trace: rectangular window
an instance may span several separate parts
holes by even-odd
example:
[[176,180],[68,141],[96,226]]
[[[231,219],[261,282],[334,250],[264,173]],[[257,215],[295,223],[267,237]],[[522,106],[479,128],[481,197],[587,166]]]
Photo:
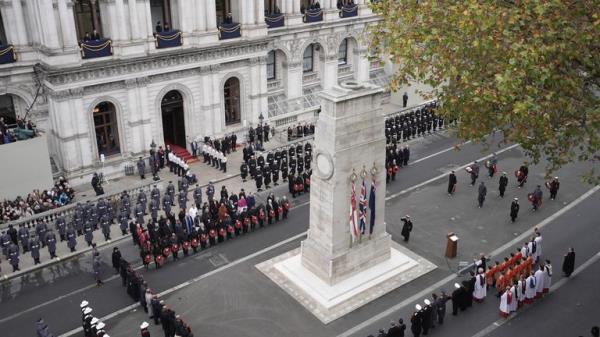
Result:
[[314,50],[314,46],[312,44],[304,50],[303,61],[303,72],[312,72],[313,70],[314,61],[313,54]]
[[276,64],[275,51],[271,51],[268,53],[267,60],[267,80],[272,80],[276,78]]
[[347,64],[347,39],[344,39],[340,45],[339,47],[338,54],[338,65],[343,65]]

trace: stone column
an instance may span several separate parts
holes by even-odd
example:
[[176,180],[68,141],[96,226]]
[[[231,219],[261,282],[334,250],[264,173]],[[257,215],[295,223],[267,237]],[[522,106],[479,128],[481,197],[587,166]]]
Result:
[[[110,27],[110,33],[103,31],[104,38],[110,38],[114,41],[121,39],[121,31],[119,28],[119,22],[118,17],[116,11],[116,2],[106,2],[107,13],[108,12],[105,16],[104,20],[106,20],[111,23],[104,26]],[[97,7],[100,4],[96,4]]]
[[256,6],[255,17],[255,23],[259,25],[264,25],[265,23],[265,19],[264,15],[265,11],[264,1],[262,0],[258,0],[258,2]]
[[[212,104],[213,126],[213,134],[217,134],[222,132],[225,126],[225,122],[224,111],[222,110],[223,90],[221,83],[220,64],[210,65],[212,76],[212,97],[213,95]],[[244,115],[244,103],[246,98],[242,96],[244,92],[242,86],[245,84],[242,78],[240,78],[240,99],[241,115]]]
[[130,27],[131,33],[131,37],[134,41],[143,38],[143,36],[141,33],[141,27],[139,23],[138,15],[138,11],[137,0],[128,0],[129,20]]
[[324,59],[318,61],[324,63],[320,69],[321,73],[320,76],[322,84],[323,89],[328,89],[337,84],[338,82],[338,62],[337,53],[333,54],[325,55]]
[[211,31],[216,30],[217,26],[216,19],[216,5],[215,0],[206,0],[206,30]]
[[139,107],[139,111],[141,112],[142,132],[141,130],[142,146],[142,151],[148,150],[149,145],[152,141],[152,125],[150,116],[147,115],[147,113],[150,109],[148,102],[148,84],[149,80],[148,77],[142,77],[137,79],[138,89],[138,95],[140,104]]
[[367,58],[367,54],[368,52],[367,48],[358,48],[358,47],[353,50],[353,56],[355,79],[359,82],[368,82],[370,79],[370,62]]
[[212,74],[209,66],[205,66],[200,68],[201,73],[202,99],[202,104],[200,108],[201,112],[201,118],[203,118],[206,123],[202,123],[202,128],[201,132],[205,135],[214,135],[215,131],[214,126],[214,121],[215,117],[213,111],[213,83]]
[[[250,111],[246,111],[242,116],[242,120],[245,119],[251,122],[255,122],[258,121],[258,117],[261,113],[260,98],[261,79],[259,59],[258,58],[254,58],[250,60],[250,92],[246,94],[250,100],[250,105],[251,107]],[[266,113],[262,115],[268,118],[268,114]],[[266,78],[265,81],[266,84]]]
[[144,4],[145,16],[146,20],[145,21],[145,27],[146,31],[144,35],[144,37],[149,38],[153,37],[154,27],[154,22],[152,22],[151,10],[150,5],[150,0],[144,0]]
[[207,30],[207,1],[205,0],[200,0],[196,2],[196,6],[195,10],[196,10],[194,21],[195,21],[195,27],[196,31],[201,32],[203,32]]
[[188,0],[177,0],[177,7],[179,22],[179,27],[172,27],[177,28],[183,32],[187,34],[193,32],[193,26],[191,22],[190,15],[193,11],[192,2]]
[[[16,45],[27,45],[29,44],[27,36],[25,21],[25,17],[23,13],[23,9],[22,7],[21,0],[12,0],[12,4],[13,8],[12,14],[14,17],[15,23],[15,27],[14,25],[16,31],[15,36],[17,37],[14,41]],[[3,15],[3,18],[5,19],[8,17]],[[11,31],[6,29],[5,29],[5,32]]]
[[70,114],[72,119],[76,125],[78,137],[77,138],[77,145],[79,149],[80,167],[87,167],[92,166],[95,162],[99,160],[98,157],[94,157],[94,151],[92,151],[92,147],[95,142],[95,138],[93,142],[90,136],[94,132],[89,132],[94,129],[93,118],[87,114],[92,114],[92,112],[85,109],[83,103],[83,95],[84,91],[83,88],[77,88],[75,89],[71,89]]
[[142,123],[141,119],[142,113],[140,110],[140,103],[138,93],[138,85],[135,78],[125,80],[127,95],[127,113],[125,118],[127,126],[127,131],[130,147],[130,151],[135,154],[141,153],[144,149],[143,134],[141,125]]
[[67,0],[58,0],[58,9],[61,28],[63,44],[65,48],[75,48],[78,46],[77,35],[75,30],[75,26],[73,13],[72,2]]
[[302,84],[303,86],[303,76],[302,61],[290,61],[283,67],[287,67],[287,82],[285,82],[287,99],[299,97],[303,95]]
[[126,24],[125,23],[125,10],[123,0],[115,0],[115,8],[117,23],[117,28],[119,31],[119,40],[130,40],[130,36],[128,28]]
[[40,0],[36,2],[38,10],[38,14],[41,21],[42,27],[42,45],[49,49],[60,49],[61,47],[59,40],[58,33],[58,28],[56,20],[55,21],[54,10],[52,0]]

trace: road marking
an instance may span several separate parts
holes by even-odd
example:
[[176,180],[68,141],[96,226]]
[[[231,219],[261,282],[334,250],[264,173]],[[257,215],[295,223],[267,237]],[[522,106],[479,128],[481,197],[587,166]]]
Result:
[[[437,291],[442,286],[449,283],[457,277],[456,275],[452,274],[405,300],[395,305],[359,324],[339,335],[336,337],[347,337],[357,333],[378,321],[383,319],[395,312],[414,302],[428,297],[433,291]],[[600,185],[591,189],[552,215],[540,222],[536,227],[542,228],[579,204],[592,195],[600,189]],[[522,242],[524,238],[530,236],[533,232],[533,228],[490,253],[494,256],[499,254],[518,243]]]
[[409,166],[413,165],[431,158],[447,152],[458,148],[468,144],[472,142],[470,141],[466,141],[466,142],[458,144],[449,148],[440,151],[416,160],[408,163]]
[[[251,254],[199,276],[189,281],[187,281],[164,291],[158,294],[158,297],[163,297],[174,292],[197,282],[218,273],[231,268],[270,251],[284,245],[294,241],[306,235],[306,231],[301,233]],[[121,314],[139,307],[139,303],[135,303],[98,319],[104,322]],[[80,333],[84,330],[80,327],[62,334],[58,337],[68,337]]]
[[[518,311],[511,315],[506,319],[500,319],[481,330],[471,337],[481,337],[485,336],[489,334],[500,327],[524,312],[533,306],[528,306],[523,310]],[[598,252],[575,270],[571,277],[574,277],[588,268],[600,259],[600,252]],[[552,285],[549,292],[552,293],[556,291],[561,287],[566,284],[569,278],[567,277],[563,277],[556,283]],[[537,304],[538,302],[534,302]]]
[[[399,192],[388,197],[386,200],[389,200],[417,189],[430,183],[440,179],[448,176],[448,173],[446,172],[428,180],[412,186]],[[497,155],[507,151],[509,151],[519,146],[519,144],[514,144],[495,152]],[[463,169],[471,165],[473,163],[471,162],[467,163],[454,169],[456,171]],[[476,159],[479,162],[486,160],[492,157],[494,155],[492,154]]]

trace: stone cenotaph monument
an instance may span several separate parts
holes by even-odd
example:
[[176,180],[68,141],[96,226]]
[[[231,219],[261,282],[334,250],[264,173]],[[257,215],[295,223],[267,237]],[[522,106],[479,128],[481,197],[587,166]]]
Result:
[[412,280],[434,269],[433,264],[392,241],[386,230],[385,217],[385,153],[384,116],[381,108],[382,88],[368,84],[347,82],[321,93],[321,112],[317,123],[314,145],[313,173],[311,178],[309,231],[301,247],[257,265],[258,269],[298,301],[324,323],[328,323]]

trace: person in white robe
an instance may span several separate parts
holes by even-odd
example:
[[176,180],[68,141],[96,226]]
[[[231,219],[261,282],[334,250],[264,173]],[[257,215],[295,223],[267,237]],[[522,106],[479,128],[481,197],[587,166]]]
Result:
[[510,304],[509,305],[510,312],[515,312],[518,308],[517,288],[517,286],[518,285],[514,284],[510,287],[510,291],[512,296],[512,300]]
[[514,299],[512,298],[512,294],[510,290],[510,287],[506,287],[506,289],[502,295],[501,295],[499,308],[500,314],[502,317],[506,318],[509,316],[510,312],[510,307]]
[[522,307],[525,302],[526,298],[525,294],[526,288],[526,280],[524,276],[523,277],[522,275],[517,284],[517,290],[518,308]]
[[530,252],[528,247],[528,243],[526,242],[521,249],[522,259],[526,259],[529,255],[529,251]]
[[529,241],[528,245],[529,253],[532,257],[532,261],[533,263],[537,263],[538,255],[537,249],[537,245],[534,240],[534,238],[532,238],[531,241]]
[[545,278],[544,273],[545,275],[544,266],[540,265],[538,269],[535,273],[534,275],[536,280],[536,298],[541,298],[543,294],[543,291]]
[[536,252],[538,257],[541,257],[542,255],[542,245],[543,239],[541,233],[538,231],[535,232],[535,237],[534,241],[536,244]]
[[531,304],[535,298],[536,296],[536,279],[533,272],[531,272],[529,276],[526,280],[526,285],[525,298],[526,296],[525,303],[527,304]]
[[548,293],[551,286],[552,280],[552,267],[550,261],[551,260],[545,260],[546,263],[544,267],[544,280],[543,293]]
[[483,268],[479,268],[478,273],[475,277],[475,283],[473,293],[473,297],[476,302],[482,302],[486,296],[487,291],[486,288],[486,284],[485,275],[483,272]]

